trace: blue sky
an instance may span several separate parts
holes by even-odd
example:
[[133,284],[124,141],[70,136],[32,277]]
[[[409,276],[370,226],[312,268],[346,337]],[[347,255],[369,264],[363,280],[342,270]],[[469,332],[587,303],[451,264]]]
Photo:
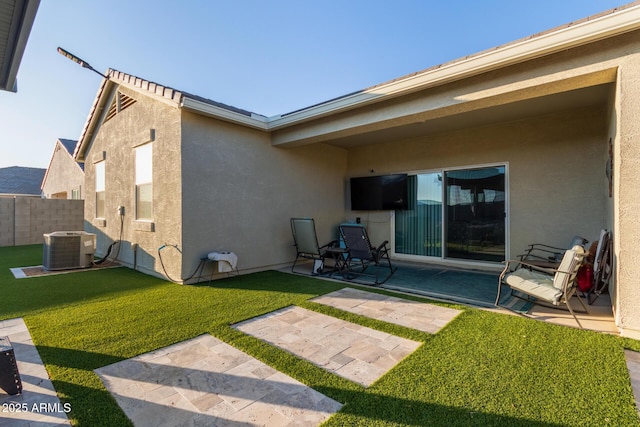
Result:
[[0,167],[18,166],[47,168],[57,138],[78,139],[101,81],[100,76],[75,64],[56,52],[58,45],[85,60],[101,73],[111,68],[184,91],[268,116],[282,114],[494,47],[628,3],[624,0],[539,0],[532,2],[505,0],[395,0],[258,1],[254,0],[108,0],[42,0],[18,74],[18,93],[0,92]]

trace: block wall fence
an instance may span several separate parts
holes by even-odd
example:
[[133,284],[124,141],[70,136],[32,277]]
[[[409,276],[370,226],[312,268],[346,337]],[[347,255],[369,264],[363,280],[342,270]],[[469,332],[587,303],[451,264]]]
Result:
[[47,199],[24,197],[16,197],[14,198],[0,198],[0,246],[14,246],[43,243],[43,234],[58,231],[76,231],[84,229],[84,200]]

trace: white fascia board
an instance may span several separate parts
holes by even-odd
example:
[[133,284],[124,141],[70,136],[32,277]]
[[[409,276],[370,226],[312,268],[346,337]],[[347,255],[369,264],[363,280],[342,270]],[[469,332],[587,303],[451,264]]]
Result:
[[396,81],[388,83],[287,115],[269,119],[269,131],[350,109],[453,81],[552,53],[599,40],[640,28],[640,6],[634,6],[601,17],[508,45],[433,69]]
[[266,131],[268,130],[268,123],[266,117],[253,114],[250,116],[245,115],[223,108],[219,107],[197,100],[184,96],[181,103],[181,107],[198,113],[218,118],[227,121]]

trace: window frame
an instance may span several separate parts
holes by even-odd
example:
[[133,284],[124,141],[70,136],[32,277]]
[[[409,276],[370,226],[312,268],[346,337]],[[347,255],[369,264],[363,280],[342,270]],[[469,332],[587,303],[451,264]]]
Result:
[[[134,147],[134,159],[135,163],[134,178],[134,189],[135,221],[141,221],[152,222],[154,217],[153,188],[153,144],[150,142]],[[143,192],[149,196],[149,200],[145,200],[141,201],[140,197]],[[143,202],[150,206],[146,209],[142,207]],[[141,158],[142,154],[146,157]]]
[[106,168],[105,159],[95,163],[95,219],[104,219],[106,214]]

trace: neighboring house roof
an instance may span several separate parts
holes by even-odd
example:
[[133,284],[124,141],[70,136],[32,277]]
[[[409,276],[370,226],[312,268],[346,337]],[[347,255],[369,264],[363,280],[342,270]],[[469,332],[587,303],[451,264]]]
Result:
[[[58,142],[64,147],[69,155],[69,156],[73,158],[73,154],[78,141],[76,140],[64,139],[60,138],[56,141]],[[83,171],[84,169],[84,164],[80,163],[76,163]]]
[[70,158],[70,159],[74,161],[77,166],[84,172],[84,164],[75,161],[73,156],[74,150],[77,144],[77,141],[68,139],[58,138],[54,146],[54,149],[47,168],[43,178],[41,182],[41,188],[44,189],[51,167],[51,165],[58,149],[58,146],[61,146]]
[[41,168],[35,168],[14,166],[12,167],[0,168],[0,194],[17,195],[34,195],[39,196],[41,193],[41,186],[46,170]]
[[640,29],[640,1],[635,1],[626,5],[491,49],[417,72],[368,88],[285,114],[267,117],[184,92],[111,69],[106,74],[108,78],[103,79],[74,153],[75,158],[81,161],[99,123],[99,119],[107,101],[103,95],[117,85],[123,85],[148,94],[183,109],[269,132],[373,104],[484,73],[618,35]]
[[40,0],[0,0],[0,90],[17,92],[17,73],[37,11],[39,6]]

